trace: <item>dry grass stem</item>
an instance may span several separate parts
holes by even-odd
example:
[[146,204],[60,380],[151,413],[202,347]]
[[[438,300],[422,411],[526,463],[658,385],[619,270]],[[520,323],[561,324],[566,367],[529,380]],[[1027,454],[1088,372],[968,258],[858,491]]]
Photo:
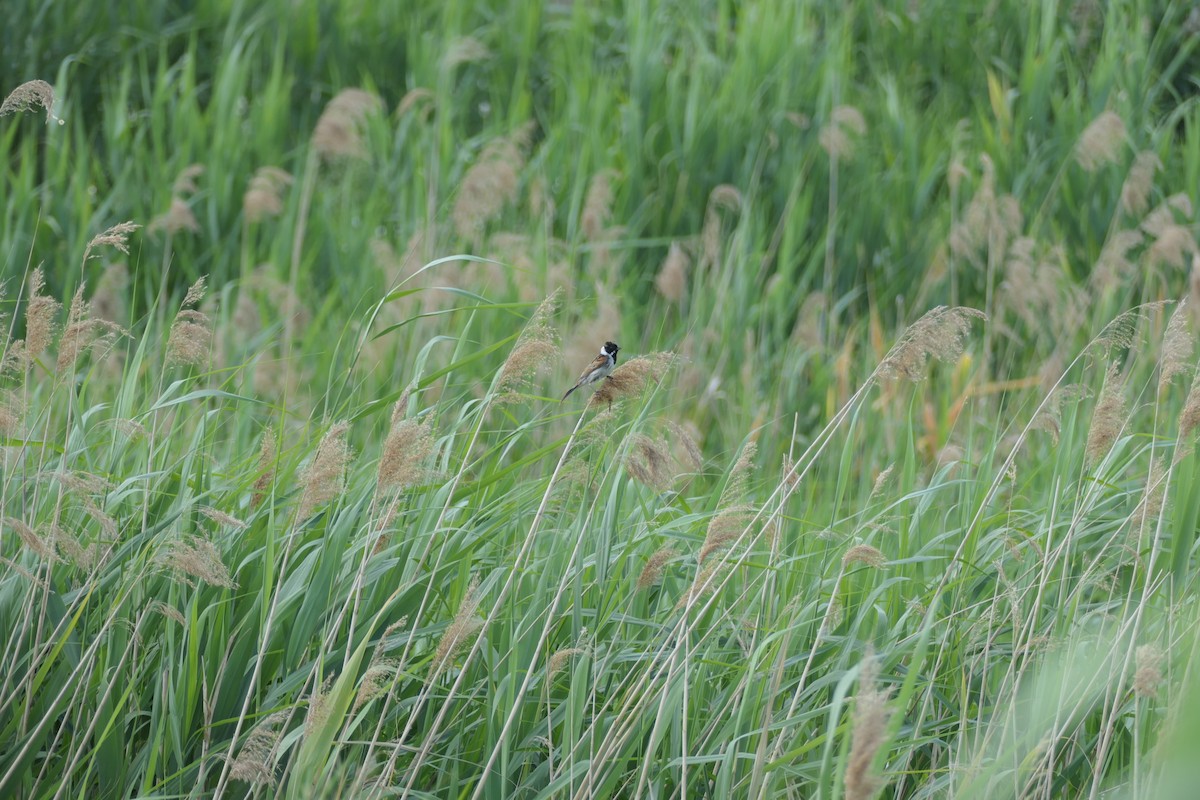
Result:
[[987,320],[986,314],[973,308],[940,306],[931,310],[905,330],[898,342],[889,352],[878,367],[878,374],[887,378],[904,378],[914,382],[923,380],[927,374],[927,364],[929,357],[944,362],[952,362],[958,358],[964,348],[964,338],[973,320]]
[[1111,111],[1105,111],[1089,124],[1080,137],[1075,148],[1075,159],[1086,172],[1093,172],[1106,164],[1115,163],[1119,158],[1121,149],[1126,140],[1126,127],[1120,116]]
[[661,580],[665,565],[678,556],[678,551],[670,546],[663,546],[653,553],[647,560],[636,581],[636,587],[638,591],[643,591],[659,583]]
[[332,426],[322,439],[313,458],[302,474],[301,481],[303,488],[299,510],[299,520],[307,519],[317,507],[337,497],[343,490],[346,469],[351,459],[351,452],[346,438],[351,425],[346,421],[340,421]]
[[1104,381],[1093,415],[1087,438],[1086,453],[1088,461],[1093,465],[1097,464],[1110,450],[1124,426],[1127,414],[1123,394],[1123,385],[1120,380],[1117,362],[1113,362],[1108,367]]
[[879,690],[877,683],[877,667],[874,655],[868,654],[861,668],[859,678],[859,690],[855,697],[855,707],[852,720],[851,745],[845,776],[845,800],[870,800],[882,787],[884,782],[873,772],[873,763],[886,738],[886,731],[891,714],[887,706],[891,690]]

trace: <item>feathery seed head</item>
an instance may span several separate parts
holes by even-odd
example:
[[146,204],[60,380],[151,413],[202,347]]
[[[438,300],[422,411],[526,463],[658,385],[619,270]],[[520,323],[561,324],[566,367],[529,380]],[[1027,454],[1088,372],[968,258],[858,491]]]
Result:
[[61,306],[57,300],[42,293],[45,284],[43,270],[39,267],[34,270],[29,281],[29,299],[26,309],[26,333],[25,344],[21,352],[27,364],[32,362],[48,347],[53,335],[59,310]]
[[105,246],[113,247],[125,255],[129,254],[128,240],[130,235],[141,226],[130,221],[126,221],[113,226],[98,234],[91,239],[86,246],[83,258],[85,263],[91,256],[93,250],[98,247]]
[[1120,150],[1126,139],[1126,127],[1121,117],[1113,111],[1105,111],[1089,124],[1080,137],[1075,149],[1076,160],[1085,171],[1094,172],[1102,166],[1116,161],[1120,154]]
[[[402,489],[415,484],[422,480],[427,472],[423,464],[433,448],[432,431],[428,422],[419,423],[415,420],[393,418],[392,427],[385,441],[379,461],[377,485],[380,489]],[[397,411],[403,413],[398,402]]]
[[574,656],[587,654],[590,650],[586,647],[575,646],[561,649],[553,653],[548,661],[546,673],[546,681],[549,682],[553,680],[557,673],[561,671]]
[[289,715],[288,711],[279,711],[264,718],[254,727],[243,743],[237,757],[231,762],[229,775],[231,779],[256,785],[275,786],[276,781],[273,753],[284,731],[279,727],[287,722]]
[[655,278],[655,286],[660,295],[670,303],[677,305],[682,302],[688,287],[687,280],[690,267],[690,259],[681,245],[677,242],[672,242],[669,248],[668,253]]
[[0,117],[13,113],[29,111],[38,106],[44,109],[47,114],[47,122],[56,118],[52,111],[55,98],[53,88],[50,84],[42,80],[32,80],[20,85],[9,93],[0,105]]
[[589,401],[590,406],[610,405],[617,400],[640,394],[651,380],[658,382],[675,360],[675,355],[670,352],[659,352],[643,356],[636,357],[621,364],[604,380],[600,382],[599,389],[593,393]]
[[886,558],[880,550],[868,544],[858,544],[849,548],[842,557],[843,568],[856,564],[861,564],[873,568],[881,568],[886,562]]
[[557,290],[539,305],[501,368],[498,389],[501,400],[506,400],[518,390],[531,384],[533,376],[538,370],[551,365],[559,353],[558,333],[549,323],[558,306],[562,290]]
[[667,491],[675,477],[671,468],[668,450],[662,441],[655,440],[643,434],[636,434],[625,461],[626,468],[630,475],[643,484],[658,492]]
[[849,800],[870,800],[883,785],[883,781],[873,773],[872,766],[878,752],[885,742],[886,730],[891,714],[886,704],[892,691],[879,689],[877,683],[877,666],[874,655],[869,652],[861,668],[859,678],[859,690],[855,697],[855,709],[853,714],[850,753],[845,775],[845,797]]
[[637,591],[643,591],[660,582],[665,565],[678,556],[678,552],[671,546],[663,546],[653,553],[647,560],[636,582]]
[[615,170],[602,170],[592,177],[587,190],[581,215],[581,229],[586,239],[593,242],[598,240],[606,229],[611,216],[614,195],[612,185],[617,176]]
[[260,447],[257,469],[258,476],[255,480],[251,502],[251,509],[257,508],[261,503],[274,478],[274,467],[276,459],[276,440],[274,428],[269,426],[264,432]]
[[347,88],[342,90],[329,101],[318,120],[312,136],[312,147],[319,156],[328,161],[344,158],[366,159],[367,153],[361,129],[369,115],[380,113],[383,109],[382,99],[372,93],[356,88]]
[[170,330],[167,345],[167,363],[200,366],[207,362],[212,342],[210,318],[195,306],[203,299],[206,290],[206,278],[202,276],[189,289]]
[[228,569],[223,563],[219,550],[211,541],[197,537],[181,539],[171,543],[167,555],[162,560],[165,564],[184,576],[183,580],[191,585],[189,577],[198,579],[211,585],[226,588],[236,588],[237,584],[233,580]]
[[283,192],[294,183],[293,176],[284,170],[271,166],[264,166],[256,170],[243,197],[243,209],[247,222],[255,223],[267,218],[279,216],[283,209]]
[[906,329],[904,333],[878,366],[878,374],[887,378],[903,377],[911,381],[920,381],[926,377],[928,361],[930,357],[943,362],[952,362],[958,358],[964,347],[963,340],[970,327],[971,321],[976,319],[987,320],[986,314],[973,308],[937,306]]
[[711,555],[727,548],[748,536],[754,517],[752,508],[747,505],[734,505],[722,509],[709,523],[704,541],[698,556],[700,563],[705,563]]
[[1124,426],[1126,419],[1126,409],[1123,394],[1123,385],[1120,380],[1118,366],[1114,360],[1108,367],[1103,385],[1093,415],[1087,438],[1086,453],[1088,461],[1093,465],[1097,464],[1110,450]]
[[1153,645],[1141,645],[1135,652],[1135,673],[1133,683],[1135,694],[1139,697],[1151,697],[1155,695],[1163,679],[1162,670],[1162,665],[1165,658],[1161,649]]
[[476,614],[481,600],[477,578],[473,578],[468,587],[455,616],[437,645],[431,667],[430,680],[436,678],[456,655],[472,643],[472,639],[482,628],[483,622]]
[[193,164],[184,168],[177,176],[173,184],[172,193],[177,196],[181,196],[195,193],[198,188],[196,179],[204,173],[205,169],[203,165],[197,164]]
[[1153,188],[1155,173],[1162,168],[1162,163],[1153,151],[1144,151],[1137,154],[1121,189],[1121,208],[1127,215],[1134,216],[1142,214],[1146,211],[1150,194]]
[[504,208],[516,198],[521,173],[526,163],[526,151],[532,132],[530,125],[526,125],[510,134],[493,140],[485,146],[476,160],[464,175],[452,211],[452,218],[456,232],[463,240],[478,241],[487,223],[497,217]]
[[68,316],[67,323],[59,342],[59,349],[56,367],[59,372],[72,368],[83,353],[88,350],[101,359],[110,350],[118,337],[128,333],[120,326],[107,320],[92,316],[91,303],[83,298],[85,285],[81,283],[73,297]]
[[1188,328],[1187,298],[1185,297],[1177,305],[1170,318],[1164,335],[1160,363],[1159,393],[1161,394],[1176,376],[1187,373],[1192,367],[1194,343]]
[[332,426],[322,439],[311,461],[305,469],[301,478],[303,489],[299,511],[299,519],[307,519],[316,508],[338,496],[342,492],[345,476],[345,472],[351,458],[351,451],[346,439],[351,424],[346,421],[340,421]]

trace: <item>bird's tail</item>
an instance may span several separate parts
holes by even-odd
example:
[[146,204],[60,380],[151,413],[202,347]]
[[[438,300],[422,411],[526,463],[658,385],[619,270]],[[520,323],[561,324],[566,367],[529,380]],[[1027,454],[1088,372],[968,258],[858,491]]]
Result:
[[565,393],[560,401],[560,403],[566,400],[575,390],[579,388],[580,384],[577,384],[574,386]]

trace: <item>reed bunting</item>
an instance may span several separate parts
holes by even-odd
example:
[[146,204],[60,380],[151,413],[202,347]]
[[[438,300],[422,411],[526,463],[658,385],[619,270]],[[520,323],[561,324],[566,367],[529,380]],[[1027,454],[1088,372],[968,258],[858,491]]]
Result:
[[607,341],[600,350],[600,354],[593,360],[581,374],[576,384],[563,395],[561,402],[577,389],[583,386],[597,382],[607,377],[613,370],[616,364],[619,347],[615,342]]

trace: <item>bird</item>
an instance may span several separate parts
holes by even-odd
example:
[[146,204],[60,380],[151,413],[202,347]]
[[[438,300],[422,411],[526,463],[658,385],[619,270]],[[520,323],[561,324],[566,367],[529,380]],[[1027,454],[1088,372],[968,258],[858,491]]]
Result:
[[598,356],[584,369],[575,385],[565,393],[560,402],[564,401],[576,390],[582,386],[597,382],[607,377],[613,370],[616,365],[619,346],[614,342],[606,341],[602,347]]

